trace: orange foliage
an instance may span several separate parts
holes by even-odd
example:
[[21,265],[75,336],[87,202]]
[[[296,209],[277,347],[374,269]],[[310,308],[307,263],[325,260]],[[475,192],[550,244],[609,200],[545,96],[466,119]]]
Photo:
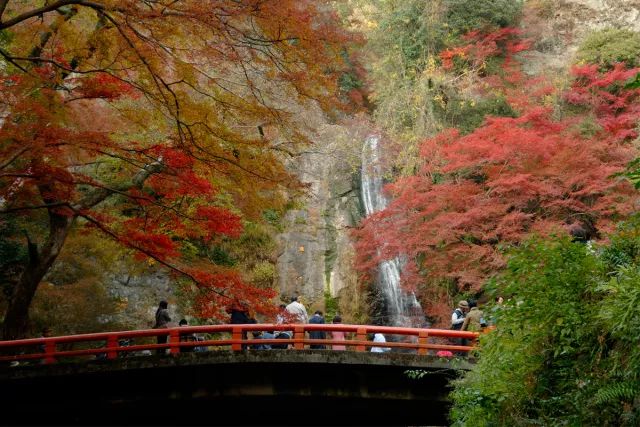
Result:
[[[330,112],[349,107],[338,100],[337,77],[351,66],[340,56],[351,39],[323,3],[315,0],[201,0],[141,2],[137,0],[97,0],[90,2],[49,2],[39,7],[30,2],[10,2],[6,9],[0,7],[0,30],[11,34],[11,42],[3,47],[4,66],[0,68],[0,194],[3,212],[37,222],[38,212],[83,219],[82,223],[192,279],[202,291],[199,301],[203,315],[223,317],[222,302],[241,295],[259,309],[267,309],[270,292],[248,286],[237,272],[222,272],[210,265],[192,265],[180,251],[187,239],[210,241],[222,236],[239,237],[242,217],[259,218],[264,209],[282,207],[286,191],[300,191],[304,188],[285,167],[282,155],[309,141],[297,129],[296,108],[313,102]],[[62,245],[68,229],[54,234],[53,227],[68,227],[62,221],[52,222],[50,238],[62,236]],[[46,242],[42,258],[54,259],[58,250]],[[265,138],[261,126],[277,129],[274,137]]]

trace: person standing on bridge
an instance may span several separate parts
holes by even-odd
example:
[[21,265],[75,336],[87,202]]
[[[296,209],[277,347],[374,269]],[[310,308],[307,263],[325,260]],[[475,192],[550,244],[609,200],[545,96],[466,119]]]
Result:
[[458,307],[453,311],[451,319],[451,329],[456,330],[461,330],[466,314],[469,310],[469,303],[465,300],[459,301]]
[[[330,332],[333,341],[346,341],[346,333],[343,331],[334,331]],[[341,344],[333,344],[332,347],[333,350],[346,350],[346,346]],[[332,324],[341,324],[342,322],[341,316],[337,315],[333,318]]]
[[[451,330],[461,330],[466,314],[469,310],[469,303],[465,300],[459,301],[458,307],[453,311],[451,319]],[[466,345],[466,340],[459,338],[451,338],[451,344],[456,345]],[[459,355],[463,355],[466,353],[460,352],[455,353]]]
[[[169,323],[171,319],[168,312],[168,305],[167,301],[161,300],[155,314],[155,323],[153,327],[155,329],[165,329],[169,327]],[[157,344],[166,344],[168,339],[168,335],[157,335]],[[160,348],[156,350],[157,354],[161,355],[166,354],[166,348]]]
[[[322,311],[317,310],[314,314],[309,320],[309,324],[325,324],[325,320]],[[309,334],[310,339],[326,339],[325,331],[310,331]],[[319,344],[311,344],[309,349],[326,349],[325,345]]]
[[299,301],[299,297],[294,295],[291,298],[290,304],[286,306],[286,311],[290,313],[293,317],[294,323],[301,324],[306,324],[308,321],[308,315],[306,309],[303,304]]
[[483,329],[484,325],[483,311],[478,308],[476,300],[469,300],[470,311],[465,317],[461,330],[466,331],[471,331],[478,332]]
[[[375,333],[374,336],[373,342],[380,343],[386,343],[386,341],[385,336],[381,333]],[[371,352],[380,353],[382,353],[387,352],[391,350],[390,347],[377,347],[377,346],[371,348]]]
[[[252,323],[250,315],[249,310],[245,304],[236,299],[232,303],[226,310],[226,311],[230,316],[229,324],[248,324]],[[242,339],[246,340],[248,337],[247,331],[243,329],[242,334]],[[244,350],[248,348],[247,344],[242,344],[242,349]]]

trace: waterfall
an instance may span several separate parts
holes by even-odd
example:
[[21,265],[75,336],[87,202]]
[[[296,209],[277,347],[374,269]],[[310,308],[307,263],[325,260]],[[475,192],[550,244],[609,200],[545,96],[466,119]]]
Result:
[[[413,292],[407,293],[401,289],[400,284],[401,258],[395,258],[391,260],[384,260],[379,266],[379,276],[377,281],[385,301],[387,313],[386,323],[393,326],[422,326],[424,319],[422,309]],[[383,183],[382,170],[379,159],[379,135],[370,135],[365,141],[362,154],[362,179],[361,184],[366,217],[387,207],[387,201],[382,191]]]

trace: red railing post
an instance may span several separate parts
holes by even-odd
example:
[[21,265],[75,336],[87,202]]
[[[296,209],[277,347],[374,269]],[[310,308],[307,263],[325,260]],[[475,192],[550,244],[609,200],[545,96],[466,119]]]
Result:
[[45,351],[44,364],[51,364],[56,362],[56,357],[55,359],[54,355],[56,351],[56,345],[55,341],[49,340],[51,341],[46,341],[44,347]]
[[[359,341],[367,341],[366,328],[358,327],[356,335],[356,339]],[[366,350],[366,346],[363,344],[356,346],[356,351],[359,352],[363,352]]]
[[178,331],[174,329],[175,330],[171,330],[169,337],[170,350],[170,354],[173,355],[180,353],[181,349],[179,346],[179,333]]
[[[236,326],[232,328],[232,339],[235,340],[242,340],[242,328]],[[231,347],[233,351],[239,351],[242,349],[242,345],[239,343],[233,343]]]
[[[426,345],[428,342],[428,331],[424,329],[419,330],[418,340],[418,344],[421,345]],[[424,347],[419,346],[417,354],[418,353],[419,355],[423,355],[427,354],[427,348],[422,348]]]
[[294,349],[296,350],[300,350],[304,349],[304,344],[305,330],[303,325],[296,325],[294,328]]
[[107,358],[110,359],[116,359],[118,355],[118,351],[117,353],[116,349],[118,346],[117,335],[109,335],[107,338]]

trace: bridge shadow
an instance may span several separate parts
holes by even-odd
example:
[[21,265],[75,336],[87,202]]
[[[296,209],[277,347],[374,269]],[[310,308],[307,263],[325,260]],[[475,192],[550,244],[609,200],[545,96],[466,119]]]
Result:
[[[3,420],[5,425],[316,425],[447,425],[449,381],[470,365],[466,362],[452,363],[433,358],[408,354],[381,354],[314,350],[292,351],[267,350],[263,351],[184,353],[175,357],[148,356],[70,364],[27,366],[0,369],[0,397],[3,403]],[[419,379],[411,379],[406,370],[420,370],[428,373]]]

